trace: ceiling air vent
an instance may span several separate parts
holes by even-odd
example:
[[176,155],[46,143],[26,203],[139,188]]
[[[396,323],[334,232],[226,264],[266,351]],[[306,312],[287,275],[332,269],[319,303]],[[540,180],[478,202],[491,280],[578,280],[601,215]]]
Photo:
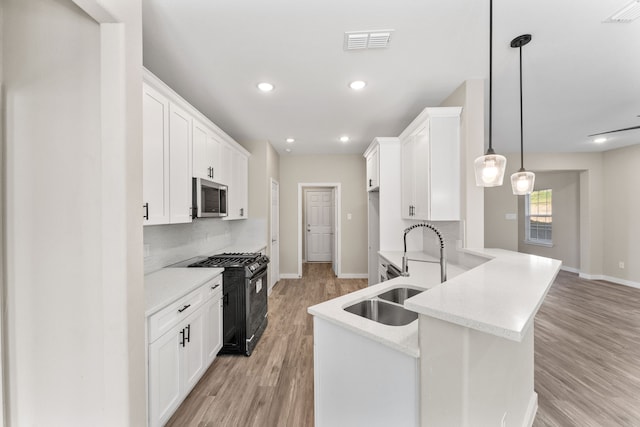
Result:
[[383,48],[387,48],[392,34],[394,30],[378,30],[374,31],[368,31],[346,32],[344,38],[344,50],[376,49]]
[[602,22],[609,23],[629,23],[640,17],[640,0],[634,0],[624,6],[609,17]]

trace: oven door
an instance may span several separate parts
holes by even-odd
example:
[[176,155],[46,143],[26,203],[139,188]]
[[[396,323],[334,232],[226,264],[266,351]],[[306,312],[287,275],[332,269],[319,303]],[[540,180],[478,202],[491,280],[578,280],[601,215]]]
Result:
[[246,356],[250,355],[267,325],[267,284],[267,265],[254,273],[247,281],[246,296],[247,299],[246,322],[247,327],[246,332]]

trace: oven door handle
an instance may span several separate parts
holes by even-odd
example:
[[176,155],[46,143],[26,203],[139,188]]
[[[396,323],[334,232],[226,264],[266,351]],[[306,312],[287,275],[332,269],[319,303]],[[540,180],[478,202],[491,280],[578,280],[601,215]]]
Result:
[[255,336],[255,334],[252,334],[251,338],[250,338],[246,340],[247,344],[251,343]]

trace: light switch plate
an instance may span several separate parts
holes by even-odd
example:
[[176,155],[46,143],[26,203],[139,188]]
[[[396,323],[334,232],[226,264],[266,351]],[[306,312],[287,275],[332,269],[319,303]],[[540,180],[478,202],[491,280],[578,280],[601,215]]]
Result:
[[515,213],[506,213],[505,215],[505,219],[508,220],[517,220],[517,214]]

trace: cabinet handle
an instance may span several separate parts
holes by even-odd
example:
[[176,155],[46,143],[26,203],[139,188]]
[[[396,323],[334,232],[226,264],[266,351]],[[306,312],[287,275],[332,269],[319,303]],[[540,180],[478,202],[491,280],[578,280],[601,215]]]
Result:
[[213,179],[215,175],[214,171],[214,167],[211,167],[211,178]]
[[373,186],[372,185],[372,179],[369,179],[369,187]]
[[213,290],[217,289],[220,285],[218,284],[214,285],[216,286],[211,287],[211,290]]
[[190,323],[186,328],[187,332],[186,337],[186,342],[190,342]]
[[186,304],[188,305],[184,305],[181,309],[178,309],[178,312],[181,313],[190,307],[190,304]]
[[240,215],[241,217],[244,216],[244,208],[240,208]]
[[143,206],[144,210],[145,208],[145,213],[143,217],[144,219],[149,220],[149,208],[148,210],[149,204],[147,203],[146,202]]
[[180,331],[181,337],[181,341],[180,345],[183,347],[185,347],[185,332],[184,328]]
[[229,294],[227,293],[228,294],[224,294],[224,296],[222,300],[223,301],[223,305],[226,306],[229,304]]

